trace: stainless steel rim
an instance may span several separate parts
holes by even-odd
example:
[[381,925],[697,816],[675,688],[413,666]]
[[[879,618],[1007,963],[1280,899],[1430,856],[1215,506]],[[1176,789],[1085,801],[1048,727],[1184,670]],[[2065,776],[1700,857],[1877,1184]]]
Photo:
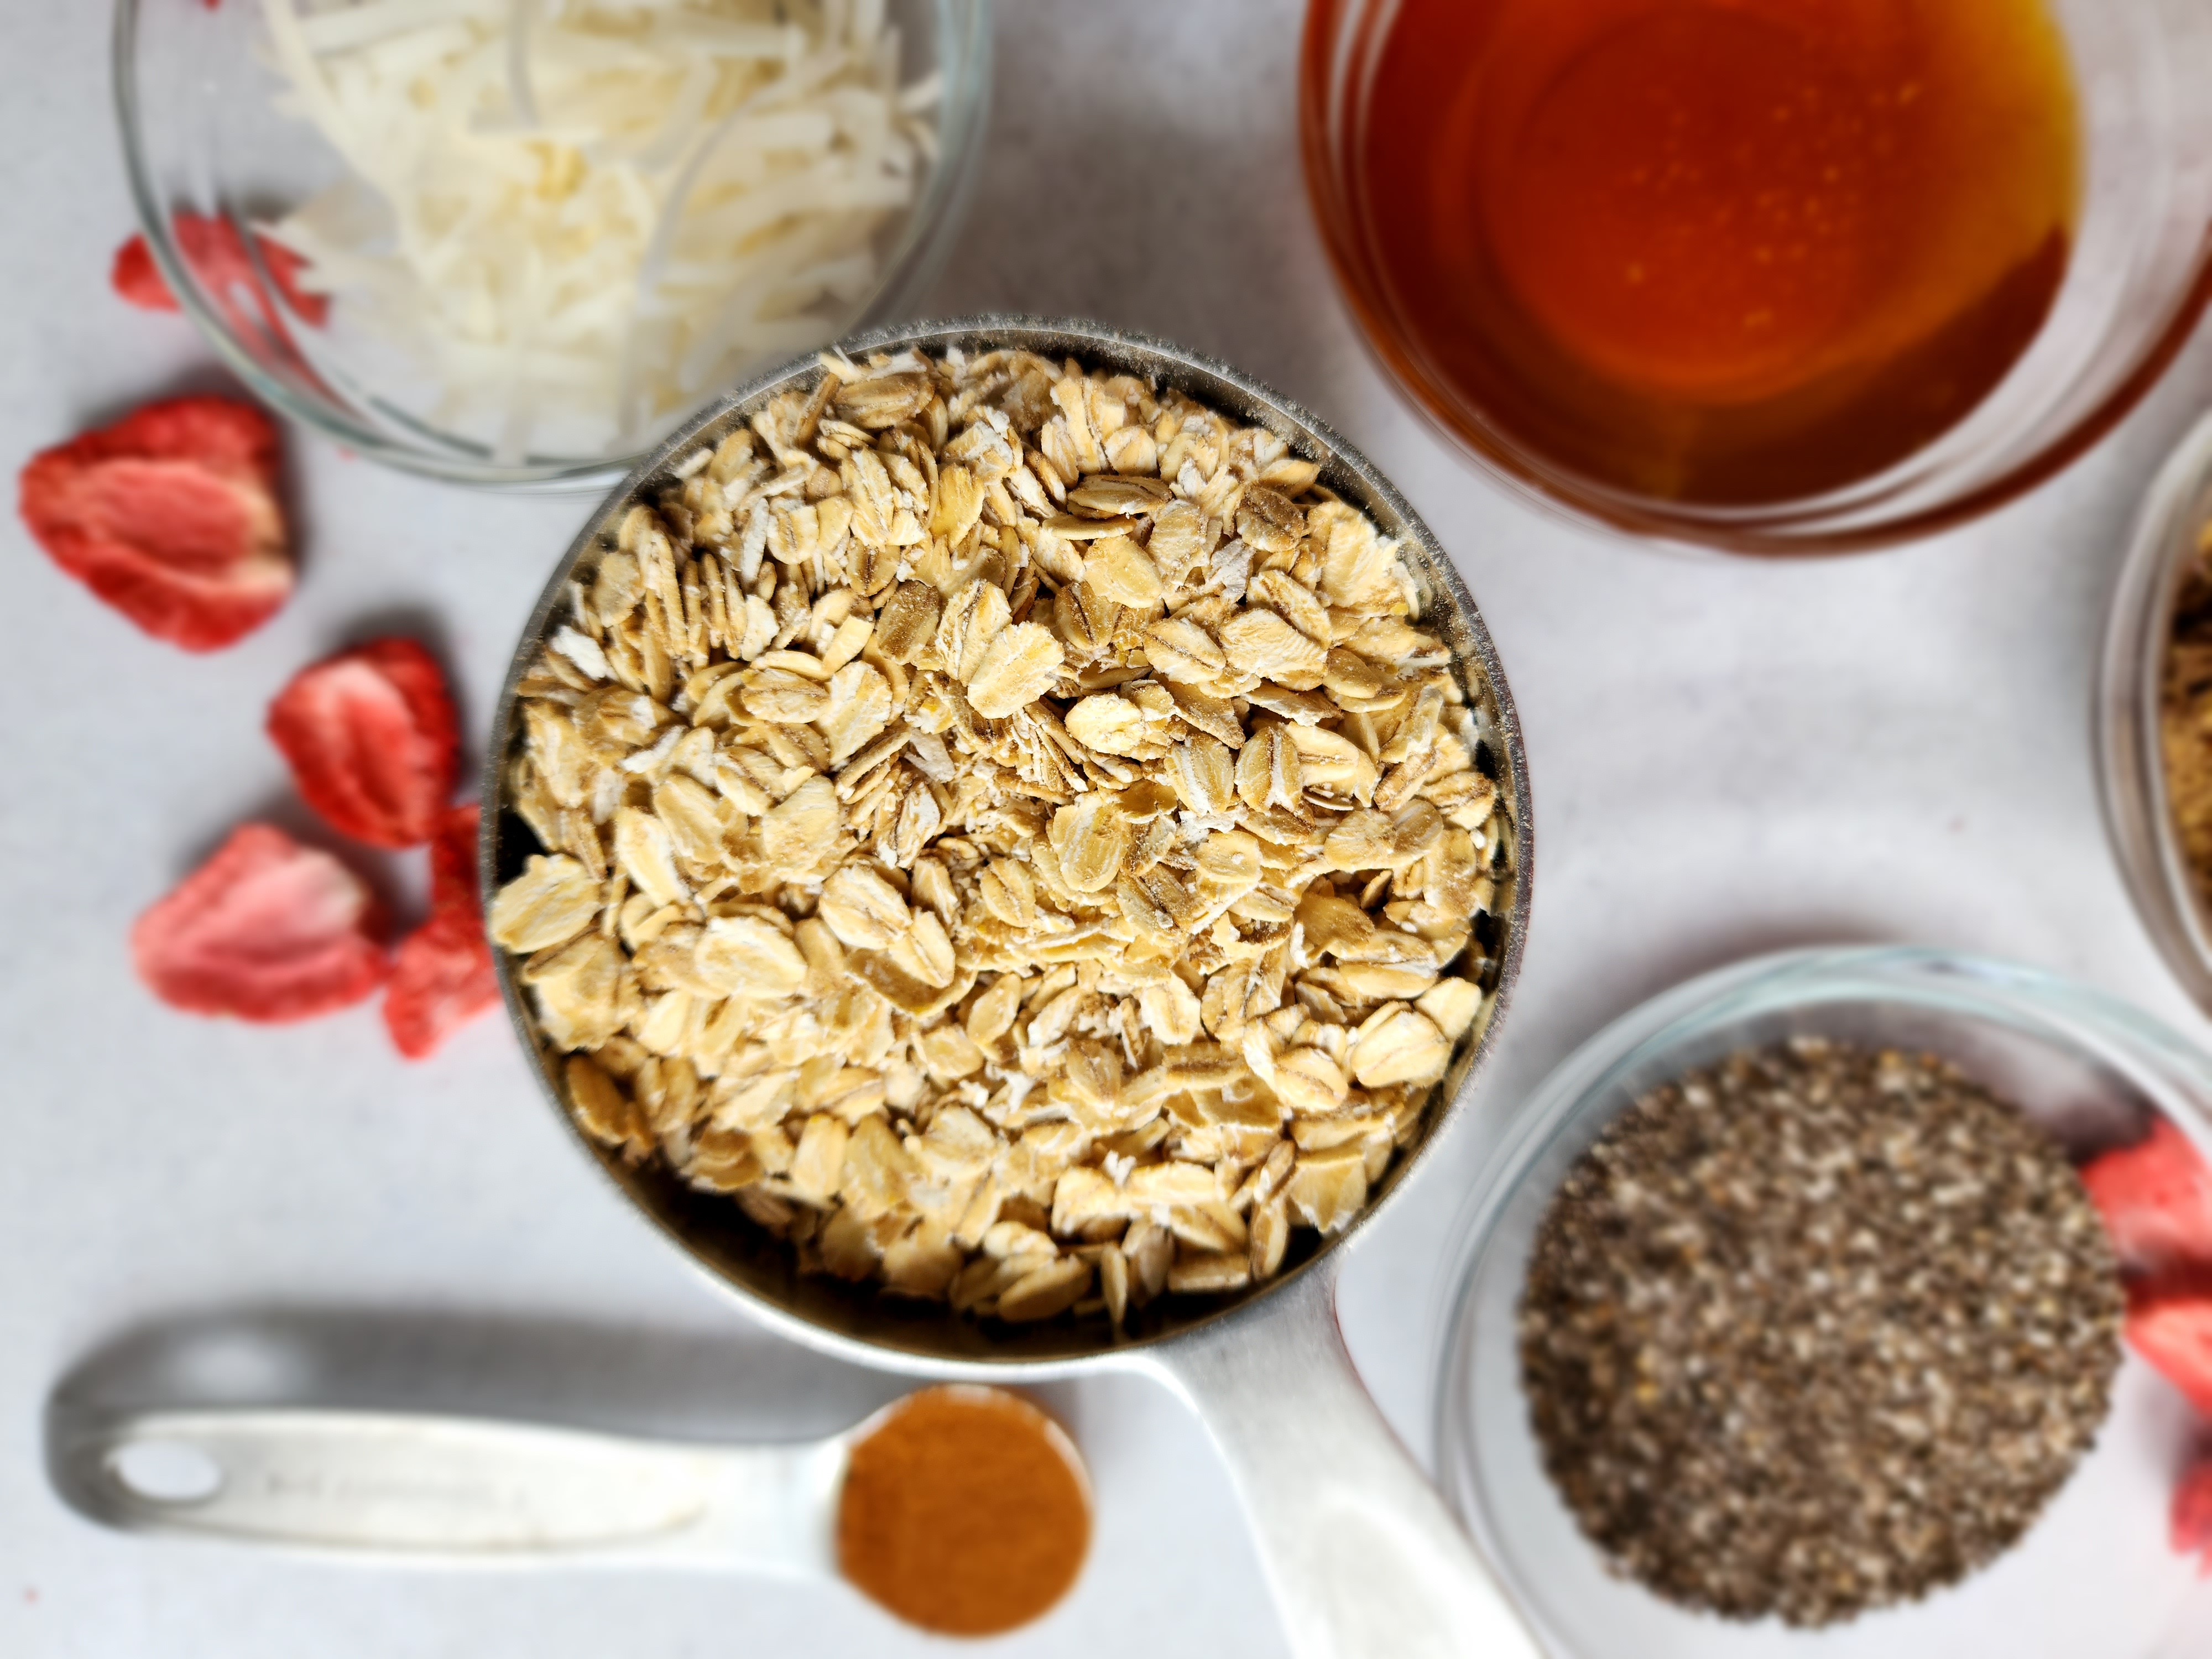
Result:
[[[1010,346],[1153,377],[1236,417],[1266,425],[1323,467],[1322,480],[1399,534],[1460,661],[1480,671],[1481,699],[1495,738],[1500,782],[1515,837],[1515,882],[1495,982],[1496,1004],[1487,1025],[1448,1075],[1443,1102],[1420,1138],[1401,1155],[1368,1208],[1344,1231],[1267,1285],[1154,1333],[1109,1346],[1091,1340],[1055,1350],[1049,1338],[999,1345],[980,1338],[962,1355],[831,1328],[739,1282],[641,1194],[635,1175],[580,1131],[547,1071],[544,1048],[505,953],[494,950],[508,1014],[550,1107],[578,1150],[712,1282],[766,1324],[808,1346],[871,1367],[979,1380],[1047,1376],[1097,1363],[1136,1363],[1148,1348],[1254,1312],[1358,1236],[1401,1190],[1467,1102],[1503,1023],[1522,965],[1533,886],[1534,843],[1526,751],[1502,665],[1473,599],[1439,543],[1402,495],[1366,459],[1311,413],[1229,366],[1154,337],[1080,320],[994,314],[924,325],[883,327],[848,338],[842,346],[854,355],[915,345],[938,353]],[[500,696],[482,784],[485,810],[479,846],[479,879],[487,905],[501,878],[507,763],[519,735],[514,718],[517,688],[566,596],[571,571],[598,551],[612,521],[642,488],[788,384],[817,373],[819,360],[809,354],[767,373],[708,406],[638,465],[586,524],[555,568],[523,631]],[[936,1327],[955,1317],[933,1307]]]

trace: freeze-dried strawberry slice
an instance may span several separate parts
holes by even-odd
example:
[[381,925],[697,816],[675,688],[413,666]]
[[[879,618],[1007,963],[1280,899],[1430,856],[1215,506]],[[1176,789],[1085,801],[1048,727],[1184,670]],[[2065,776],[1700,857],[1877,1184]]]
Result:
[[2171,1514],[2171,1540],[2176,1553],[2199,1558],[2201,1573],[2212,1576],[2212,1451],[2200,1455],[2176,1487]]
[[[179,252],[235,325],[244,323],[243,314],[236,310],[235,290],[241,288],[252,298],[270,329],[282,332],[282,321],[270,301],[240,230],[228,218],[180,211],[173,217],[173,231]],[[143,234],[134,235],[117,251],[111,275],[112,286],[125,301],[145,309],[174,312],[180,308],[154,258]],[[270,279],[293,315],[317,328],[328,320],[329,296],[302,289],[298,278],[308,262],[289,247],[258,234],[253,240]]]
[[385,1021],[396,1048],[409,1059],[421,1059],[436,1050],[452,1033],[495,1006],[501,998],[493,962],[481,920],[471,912],[453,908],[434,912],[430,920],[401,943],[383,1007]]
[[134,234],[116,251],[110,279],[114,291],[127,302],[143,309],[173,312],[181,309],[155,261],[143,234]]
[[2126,1332],[2130,1345],[2185,1395],[2198,1412],[2212,1417],[2212,1276],[2201,1272],[2172,1275],[2136,1283],[2129,1288]]
[[276,428],[261,410],[230,398],[198,395],[149,404],[113,424],[35,455],[20,477],[20,511],[32,533],[58,565],[148,633],[196,652],[227,646],[268,619],[287,599],[295,580],[284,520],[276,495],[278,443]]
[[387,1027],[398,1052],[410,1059],[425,1058],[456,1030],[496,1006],[500,993],[483,921],[476,878],[476,845],[480,814],[477,803],[448,808],[429,846],[432,913],[428,921],[402,943],[383,1009]]
[[459,909],[481,924],[481,906],[477,873],[477,856],[480,817],[479,804],[472,801],[447,808],[429,845],[431,908],[434,915]]
[[2212,1171],[2185,1133],[2163,1116],[2158,1116],[2144,1140],[2099,1156],[2082,1170],[2082,1180],[2120,1256],[2132,1267],[2151,1269],[2167,1264],[2195,1261],[2212,1267]]
[[142,915],[131,933],[131,948],[138,975],[164,1002],[189,1012],[273,1024],[307,1018],[350,1006],[371,995],[387,976],[388,956],[377,939],[381,916],[373,895],[356,876],[328,854],[303,846],[275,827],[252,823],[238,829],[208,861]]
[[418,845],[432,837],[454,786],[459,744],[455,714],[441,672],[429,653],[413,640],[388,636],[338,653],[299,672],[270,704],[266,731],[289,763],[301,793],[335,829],[368,843],[396,848]]

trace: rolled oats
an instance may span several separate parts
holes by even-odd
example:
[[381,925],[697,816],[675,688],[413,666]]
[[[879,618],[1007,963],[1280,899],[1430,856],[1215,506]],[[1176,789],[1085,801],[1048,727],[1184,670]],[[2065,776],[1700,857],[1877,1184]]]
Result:
[[914,354],[826,365],[813,393],[785,393],[656,498],[633,507],[523,686],[508,799],[543,844],[491,907],[583,1129],[633,1161],[657,1158],[792,1243],[803,1267],[1016,1323],[1102,1310],[1118,1327],[1161,1296],[1230,1293],[1279,1273],[1307,1236],[1350,1225],[1486,1014],[1516,848],[1474,707],[1395,547],[1268,431],[1238,427],[1176,392],[1013,351],[931,361]]

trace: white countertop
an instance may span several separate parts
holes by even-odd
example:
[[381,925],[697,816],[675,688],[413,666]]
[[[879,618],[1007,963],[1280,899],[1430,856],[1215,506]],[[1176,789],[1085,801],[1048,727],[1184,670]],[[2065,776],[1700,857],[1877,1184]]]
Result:
[[[816,1358],[750,1326],[628,1212],[552,1124],[503,1023],[488,1018],[424,1065],[393,1054],[374,1008],[274,1031],[186,1018],[158,1006],[131,975],[125,941],[132,918],[246,816],[301,821],[260,714],[290,672],[343,640],[392,624],[422,635],[452,665],[471,731],[481,733],[515,633],[586,502],[473,495],[389,474],[300,434],[290,448],[304,576],[289,607],[234,650],[197,659],[149,641],[50,567],[10,518],[0,532],[14,628],[0,729],[0,1036],[8,1141],[0,1197],[0,1653],[149,1659],[940,1652],[840,1590],[726,1577],[364,1571],[104,1534],[58,1504],[40,1465],[42,1403],[71,1368],[147,1364],[146,1330],[165,1326],[208,1367],[252,1358],[223,1332],[273,1334],[339,1380],[299,1384],[319,1400],[411,1381],[438,1399],[668,1432],[793,1435],[848,1423],[901,1384]],[[931,309],[1085,314],[1154,331],[1241,365],[1321,413],[1392,475],[1457,559],[1495,634],[1528,738],[1540,855],[1527,969],[1477,1106],[1358,1253],[1342,1296],[1352,1346],[1391,1421],[1425,1454],[1443,1239],[1496,1130],[1545,1070],[1608,1018],[1683,975],[1764,947],[1837,939],[1927,941],[2010,957],[2081,978],[2212,1038],[2155,957],[2115,873],[2094,799],[2087,705],[2104,605],[2137,495],[2212,388],[2212,356],[2201,339],[2122,432],[2052,486],[1972,530],[1900,552],[1791,567],[1663,556],[1533,514],[1475,475],[1408,412],[1366,356],[1334,292],[1305,206],[1295,144],[1291,0],[1028,0],[1002,9],[995,124],[968,230]],[[153,395],[220,381],[187,325],[125,308],[106,289],[108,258],[132,226],[108,110],[105,6],[10,5],[0,24],[0,137],[12,213],[0,247],[0,462],[21,457]],[[1085,1449],[1099,1486],[1100,1543],[1076,1596],[994,1651],[1070,1656],[1275,1654],[1280,1638],[1224,1478],[1185,1408],[1144,1381],[1105,1379],[1047,1389]],[[417,860],[393,879],[403,906],[416,902]]]

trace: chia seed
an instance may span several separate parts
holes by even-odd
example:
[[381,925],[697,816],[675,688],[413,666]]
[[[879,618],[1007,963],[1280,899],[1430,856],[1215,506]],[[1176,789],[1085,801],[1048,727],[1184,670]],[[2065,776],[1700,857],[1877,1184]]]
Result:
[[1579,1524],[1615,1568],[1671,1601],[1723,1615],[1815,1627],[1921,1595],[1974,1571],[2016,1541],[2094,1444],[2119,1360],[2123,1291],[2106,1233],[2063,1149],[2041,1128],[1940,1059],[1802,1038],[1729,1059],[1653,1091],[1614,1121],[1571,1170],[1538,1231],[1519,1316],[1521,1370],[1546,1468]]

